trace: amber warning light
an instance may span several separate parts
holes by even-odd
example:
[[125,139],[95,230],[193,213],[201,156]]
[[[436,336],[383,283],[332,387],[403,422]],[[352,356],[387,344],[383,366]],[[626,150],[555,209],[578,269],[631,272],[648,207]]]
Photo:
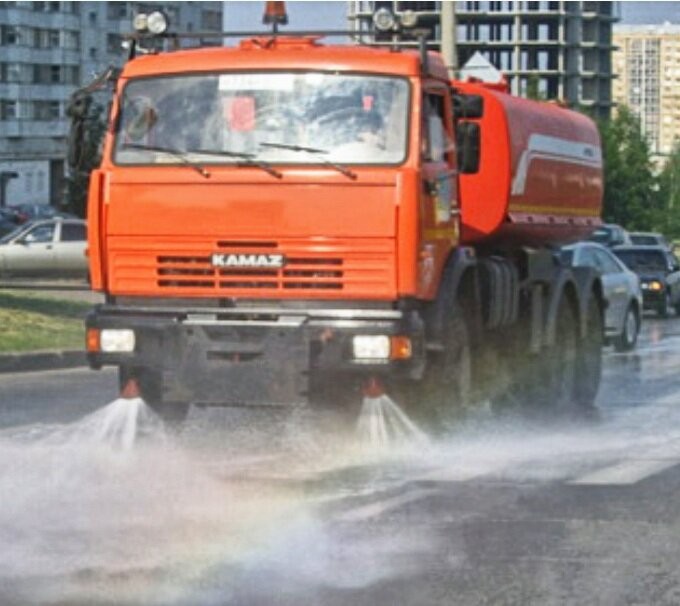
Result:
[[281,1],[267,1],[265,5],[265,11],[263,17],[263,24],[270,24],[276,27],[278,25],[286,25],[288,22],[288,18],[285,7],[285,2]]

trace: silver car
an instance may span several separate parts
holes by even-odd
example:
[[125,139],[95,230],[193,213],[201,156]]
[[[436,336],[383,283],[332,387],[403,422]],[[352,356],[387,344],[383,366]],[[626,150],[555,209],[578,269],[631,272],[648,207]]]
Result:
[[608,342],[612,343],[617,351],[630,351],[635,347],[640,329],[643,308],[642,293],[639,277],[633,272],[606,247],[592,242],[581,242],[562,248],[562,260],[569,265],[576,267],[584,266],[596,269],[601,275],[607,306],[605,316],[605,334]]
[[85,222],[78,219],[53,218],[34,221],[21,226],[0,239],[0,276],[53,277],[87,277],[88,266],[85,254],[87,235]]

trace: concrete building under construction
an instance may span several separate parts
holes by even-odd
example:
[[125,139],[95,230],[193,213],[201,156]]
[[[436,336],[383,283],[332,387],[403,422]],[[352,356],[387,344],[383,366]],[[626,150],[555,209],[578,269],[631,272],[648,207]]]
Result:
[[[513,94],[526,95],[530,92],[544,98],[564,100],[568,105],[588,108],[597,117],[608,117],[612,104],[612,27],[618,19],[619,2],[554,1],[461,1],[452,3],[455,7],[453,24],[458,68],[478,52],[507,76]],[[418,16],[417,28],[427,30],[430,48],[439,48],[442,37],[442,2],[369,1],[350,1],[348,18],[353,29],[366,33],[366,38],[386,39],[385,35],[376,32],[371,20],[376,9],[387,8],[397,15],[413,10]],[[417,43],[412,39],[399,42],[408,45]]]

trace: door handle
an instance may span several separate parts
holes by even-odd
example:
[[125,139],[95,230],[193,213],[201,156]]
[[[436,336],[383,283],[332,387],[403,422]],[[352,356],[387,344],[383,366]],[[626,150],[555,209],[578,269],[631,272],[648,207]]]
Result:
[[53,247],[51,244],[46,246],[46,250],[52,250],[53,248]]

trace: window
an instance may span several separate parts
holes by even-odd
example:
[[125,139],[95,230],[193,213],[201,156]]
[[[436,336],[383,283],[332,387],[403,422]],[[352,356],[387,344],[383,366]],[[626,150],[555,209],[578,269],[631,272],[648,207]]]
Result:
[[55,227],[52,223],[48,225],[41,225],[37,226],[31,230],[24,236],[23,240],[28,243],[47,243],[53,241]]
[[17,118],[17,102],[13,100],[0,100],[0,120],[13,120]]
[[61,230],[61,241],[67,242],[82,241],[86,240],[86,231],[85,226],[80,224],[68,223],[63,223]]
[[221,12],[217,11],[201,11],[201,28],[204,30],[215,30],[219,31],[222,27],[222,16]]
[[107,48],[108,52],[113,53],[119,53],[122,45],[122,39],[121,35],[117,34],[107,34]]
[[0,28],[0,45],[18,45],[22,43],[21,29],[17,26],[7,25],[2,25]]
[[107,17],[114,20],[127,18],[128,14],[128,2],[113,2],[109,1],[107,4]]
[[445,106],[444,97],[440,95],[430,94],[425,96],[423,114],[425,119],[424,130],[424,151],[425,159],[434,162],[442,162],[446,160],[446,153],[451,149],[449,138],[445,128],[445,123],[444,110]]

